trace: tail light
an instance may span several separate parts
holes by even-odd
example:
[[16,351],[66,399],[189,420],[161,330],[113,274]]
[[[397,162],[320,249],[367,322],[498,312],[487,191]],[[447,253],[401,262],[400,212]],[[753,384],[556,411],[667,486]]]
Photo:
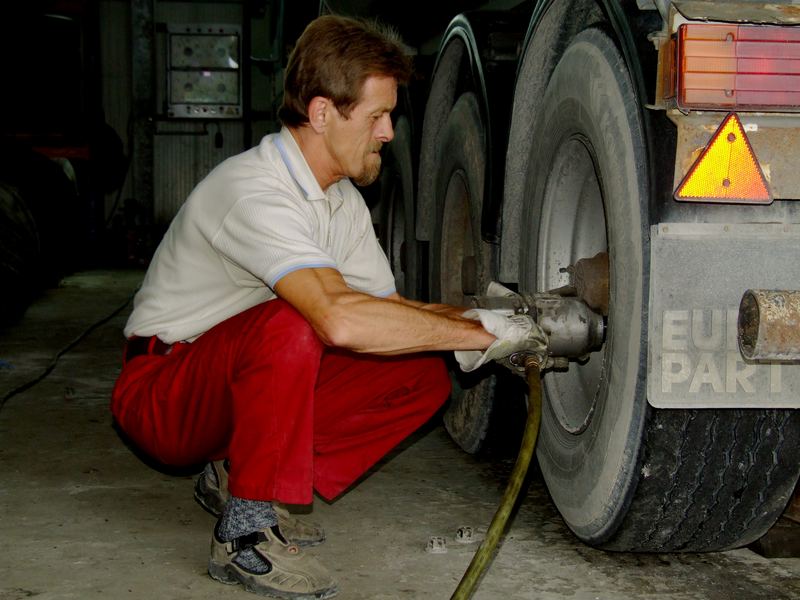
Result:
[[800,109],[800,30],[790,27],[762,25],[708,24],[685,24],[680,26],[678,36],[678,76],[677,105],[683,109],[718,108],[733,110],[787,110],[796,111]]
[[675,199],[681,201],[697,201],[708,202],[769,204],[772,200],[772,196],[763,173],[740,121],[736,113],[729,113],[676,190]]

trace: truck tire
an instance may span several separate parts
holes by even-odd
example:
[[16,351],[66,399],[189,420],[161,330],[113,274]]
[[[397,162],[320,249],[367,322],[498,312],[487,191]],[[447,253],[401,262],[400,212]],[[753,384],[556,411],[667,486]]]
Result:
[[419,252],[415,237],[414,182],[411,142],[412,138],[409,120],[406,116],[400,116],[394,128],[394,138],[387,148],[381,173],[379,206],[381,211],[379,237],[395,277],[396,290],[401,296],[413,299],[419,299],[421,294]]
[[567,372],[550,372],[542,378],[546,402],[536,454],[551,497],[571,530],[584,542],[610,550],[667,552],[720,550],[744,545],[760,537],[779,516],[789,500],[800,470],[800,411],[768,410],[662,410],[649,407],[646,396],[650,202],[645,139],[639,103],[624,60],[612,40],[598,29],[589,29],[577,35],[558,63],[547,86],[541,110],[535,117],[534,142],[528,161],[522,223],[520,289],[539,292],[565,284],[562,268],[605,250],[610,256],[610,305],[604,347],[584,360],[571,363]]
[[[437,162],[435,166],[435,197],[437,201],[436,224],[430,252],[430,287],[432,300],[460,306],[469,306],[471,296],[484,290],[490,278],[490,252],[480,235],[480,217],[483,198],[486,157],[485,133],[476,95],[470,91],[459,96],[449,113],[442,131]],[[476,453],[482,446],[487,434],[493,407],[495,375],[484,373],[463,374],[454,362],[451,369],[453,388],[450,401],[443,418],[447,431],[460,447],[469,453]]]

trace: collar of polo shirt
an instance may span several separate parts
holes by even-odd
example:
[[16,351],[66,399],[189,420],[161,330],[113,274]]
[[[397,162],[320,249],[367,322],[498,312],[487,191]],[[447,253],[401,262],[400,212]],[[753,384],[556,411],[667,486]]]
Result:
[[283,127],[275,140],[275,144],[287,169],[298,185],[303,191],[308,201],[327,200],[336,208],[343,202],[343,196],[339,188],[340,182],[333,183],[326,192],[322,190],[292,134],[287,128]]

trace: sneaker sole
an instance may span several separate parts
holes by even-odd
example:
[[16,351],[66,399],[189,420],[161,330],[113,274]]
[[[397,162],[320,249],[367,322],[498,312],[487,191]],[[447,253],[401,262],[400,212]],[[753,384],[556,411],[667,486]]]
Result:
[[211,578],[226,585],[234,585],[241,584],[246,591],[260,595],[280,598],[288,600],[326,600],[335,597],[339,591],[337,587],[317,593],[297,593],[280,590],[261,585],[253,581],[251,578],[237,570],[230,564],[222,565],[209,561],[208,569],[208,573]]

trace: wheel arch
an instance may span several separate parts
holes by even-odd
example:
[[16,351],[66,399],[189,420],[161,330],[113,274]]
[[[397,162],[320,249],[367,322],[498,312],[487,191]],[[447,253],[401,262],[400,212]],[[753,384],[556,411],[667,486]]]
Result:
[[523,45],[515,80],[507,146],[503,192],[493,200],[499,205],[493,209],[499,216],[499,251],[499,276],[502,281],[518,282],[519,264],[521,211],[524,191],[525,171],[524,166],[534,141],[532,137],[533,119],[529,115],[536,114],[553,70],[566,49],[578,33],[590,27],[600,27],[614,40],[621,52],[630,74],[639,100],[640,117],[644,126],[645,145],[648,150],[647,164],[650,182],[654,181],[650,127],[646,106],[648,102],[648,91],[645,81],[645,70],[635,41],[647,32],[638,24],[633,24],[617,0],[575,0],[568,2],[553,0],[539,0],[531,17]]

